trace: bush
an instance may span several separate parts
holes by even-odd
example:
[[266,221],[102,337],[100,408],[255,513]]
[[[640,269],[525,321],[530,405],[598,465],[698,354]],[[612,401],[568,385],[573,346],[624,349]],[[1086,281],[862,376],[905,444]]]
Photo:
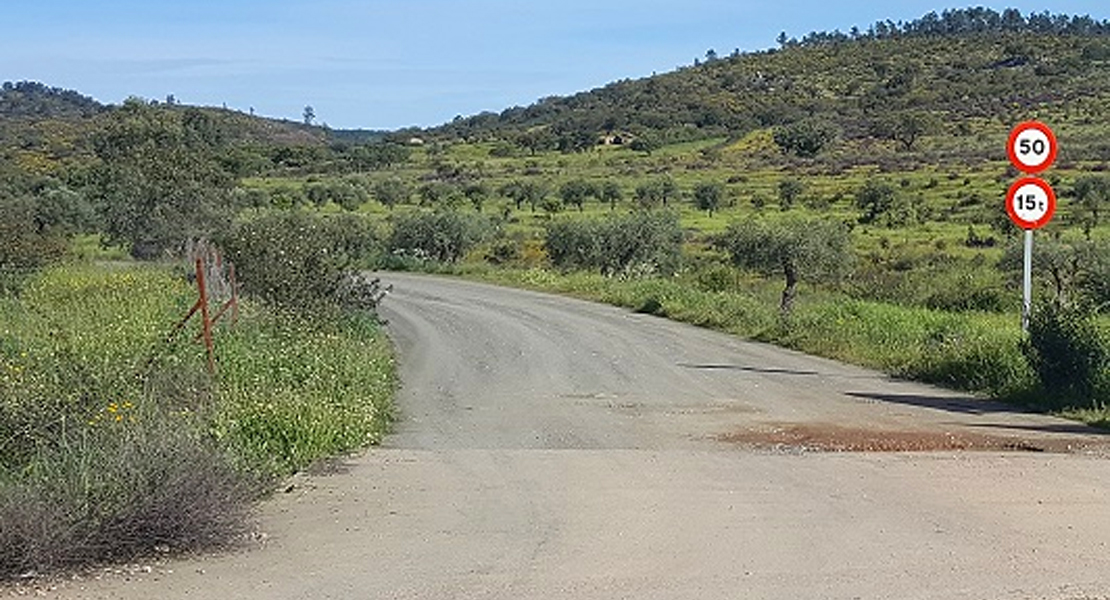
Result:
[[245,302],[235,329],[216,331],[217,377],[208,374],[203,346],[192,342],[194,327],[168,345],[164,337],[195,298],[194,292],[168,269],[71,266],[49,269],[30,278],[17,297],[0,298],[0,384],[0,580],[33,570],[41,573],[95,562],[125,560],[157,550],[192,551],[231,542],[249,523],[250,505],[274,479],[319,459],[378,441],[390,421],[394,371],[391,353],[373,315],[327,308],[308,316],[265,310],[257,303]]
[[856,206],[863,211],[858,222],[866,224],[877,223],[889,226],[902,225],[916,221],[916,215],[912,213],[912,205],[908,204],[899,194],[893,186],[886,182],[869,179],[856,195]]
[[777,127],[773,131],[774,142],[786,153],[791,153],[804,158],[811,158],[816,156],[837,137],[836,126],[828,122],[814,119],[807,119],[788,125]]
[[30,199],[0,199],[0,294],[13,292],[20,284],[26,275],[61,258],[67,249],[68,243],[62,236],[50,231],[42,231],[36,224],[36,206]]
[[684,236],[676,214],[668,212],[639,212],[623,216],[615,216],[600,220],[559,220],[548,224],[545,240],[548,253],[553,264],[562,269],[594,269],[605,275],[640,273],[672,274],[679,269],[681,258],[681,248]]
[[222,243],[230,260],[236,265],[238,278],[244,292],[275,306],[297,309],[338,303],[340,291],[380,245],[368,220],[356,215],[321,215],[297,211],[282,211],[264,215],[235,223],[231,234]]
[[1110,343],[1100,331],[1090,312],[1077,306],[1059,303],[1047,303],[1038,307],[1031,315],[1028,340],[1023,344],[1023,351],[1031,367],[1036,374],[1047,402],[1052,408],[1101,408],[1110,402]]
[[480,215],[470,214],[466,215],[453,211],[430,212],[416,212],[397,216],[394,220],[393,230],[388,242],[388,250],[393,253],[422,255],[441,262],[456,262],[477,245],[488,239],[494,230],[490,220]]
[[182,426],[180,415],[157,415],[147,410],[139,422],[106,422],[95,428],[73,427],[48,448],[41,449],[20,479],[0,486],[0,578],[9,578],[30,571],[47,571],[107,560],[123,561],[159,550],[178,551],[224,545],[248,528],[251,502],[260,495],[262,482],[236,469],[227,456],[195,434],[193,426]]

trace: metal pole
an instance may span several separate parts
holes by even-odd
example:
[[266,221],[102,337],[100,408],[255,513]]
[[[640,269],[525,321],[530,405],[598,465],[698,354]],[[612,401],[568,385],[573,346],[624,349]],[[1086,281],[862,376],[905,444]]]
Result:
[[205,261],[201,258],[197,258],[196,263],[197,281],[199,296],[199,302],[202,319],[202,334],[206,348],[207,354],[209,373],[215,375],[215,369],[214,346],[212,332],[212,323],[210,319],[205,270],[206,266]]
[[1032,263],[1033,241],[1033,229],[1025,229],[1024,258],[1023,289],[1023,301],[1022,324],[1023,330],[1028,334],[1032,307]]

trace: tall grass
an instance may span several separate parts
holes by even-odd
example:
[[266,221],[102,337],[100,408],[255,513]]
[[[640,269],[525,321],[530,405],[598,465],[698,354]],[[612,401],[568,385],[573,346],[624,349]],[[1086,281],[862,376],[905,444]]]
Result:
[[194,301],[185,280],[167,268],[70,266],[52,269],[31,278],[18,296],[0,298],[0,577],[99,561],[125,559],[161,546],[181,551],[230,541],[247,526],[252,502],[264,494],[273,478],[300,468],[319,458],[377,442],[390,421],[394,371],[389,349],[372,316],[336,312],[311,318],[247,305],[236,327],[217,331],[218,374],[209,376],[203,350],[190,332],[168,345],[164,337]]
[[379,442],[392,417],[392,393],[395,383],[393,357],[372,315],[338,312],[304,318],[253,309],[244,317],[245,325],[230,332],[220,341],[219,354],[220,403],[213,417],[213,434],[236,449],[251,464],[280,474],[301,469],[317,459]]

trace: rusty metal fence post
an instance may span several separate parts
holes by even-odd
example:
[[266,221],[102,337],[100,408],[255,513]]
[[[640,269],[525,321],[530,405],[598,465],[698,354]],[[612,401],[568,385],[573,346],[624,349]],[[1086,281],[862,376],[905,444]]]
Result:
[[[174,327],[164,341],[168,346],[186,326],[191,319],[199,312],[201,317],[201,330],[195,339],[203,341],[206,350],[207,366],[210,374],[215,376],[217,367],[213,329],[215,324],[230,311],[230,324],[234,325],[238,321],[239,305],[238,286],[235,275],[234,265],[228,262],[225,266],[219,251],[214,247],[202,241],[190,245],[188,251],[194,258],[194,270],[198,298],[186,314]],[[213,314],[211,305],[215,293],[228,297]],[[148,369],[158,356],[157,352],[145,363]]]

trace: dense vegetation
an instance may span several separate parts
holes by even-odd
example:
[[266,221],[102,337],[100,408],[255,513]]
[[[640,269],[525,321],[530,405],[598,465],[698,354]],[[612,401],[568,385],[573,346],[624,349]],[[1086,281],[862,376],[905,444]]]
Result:
[[[545,99],[531,106],[459,119],[434,132],[471,140],[508,139],[527,152],[549,149],[588,150],[602,136],[627,142],[638,141],[646,150],[665,142],[723,136],[738,138],[762,128],[780,128],[789,149],[810,155],[836,137],[846,146],[890,139],[912,150],[920,138],[941,133],[973,139],[994,118],[1009,123],[1028,116],[1030,108],[1055,106],[1077,116],[1099,110],[1106,93],[1105,62],[1110,55],[1110,26],[1087,18],[969,9],[933,14],[909,23],[878,23],[866,32],[808,34],[799,42],[781,35],[781,49],[721,56],[710,49],[704,62],[671,73],[633,81],[623,81],[570,97]],[[967,148],[966,156],[982,156],[982,146]]]
[[167,343],[166,336],[195,299],[195,291],[176,273],[164,267],[119,267],[108,269],[84,265],[52,268],[31,277],[18,294],[0,300],[0,578],[106,560],[124,560],[156,550],[178,552],[232,541],[248,526],[251,503],[269,491],[273,478],[304,467],[318,458],[360,447],[379,438],[391,418],[392,359],[371,317],[351,313],[325,318],[278,313],[256,304],[245,306],[235,327],[217,331],[218,374],[208,374],[203,346],[192,343],[192,333]]
[[[394,374],[389,348],[372,313],[381,291],[354,272],[373,236],[365,219],[328,219],[309,213],[270,214],[240,219],[251,198],[236,187],[237,151],[256,143],[215,111],[131,101],[114,108],[101,107],[76,94],[30,84],[4,86],[5,128],[30,134],[55,125],[72,137],[64,146],[46,140],[5,145],[0,186],[0,502],[0,579],[159,552],[181,552],[235,542],[248,527],[253,503],[270,492],[275,480],[321,459],[378,441],[390,422]],[[234,326],[216,330],[216,372],[210,371],[203,346],[194,343],[195,325],[173,337],[174,327],[197,297],[176,261],[198,240],[218,237],[239,268],[244,300]],[[128,254],[137,259],[161,259],[154,266],[120,260]],[[277,154],[284,146],[270,138],[265,146]]]
[[[254,488],[239,474],[287,472],[322,454],[357,445],[382,431],[381,404],[339,390],[388,388],[388,368],[367,371],[363,364],[385,364],[373,322],[350,311],[372,305],[378,291],[356,271],[370,266],[448,272],[580,295],[935,382],[1106,422],[1110,395],[1110,126],[1110,25],[1085,18],[971,8],[849,31],[780,37],[776,50],[707,56],[674,72],[456,121],[431,129],[370,135],[260,119],[231,111],[133,99],[104,107],[78,94],[31,83],[7,84],[0,92],[0,322],[0,374],[43,381],[42,386],[7,385],[0,407],[0,516],[9,569],[82,559],[74,554],[48,559],[26,544],[33,524],[11,511],[37,498],[68,498],[71,507],[131,507],[130,495],[101,502],[103,488],[50,488],[45,481],[86,481],[92,461],[137,434],[155,444],[135,446],[157,465],[169,443],[202,466],[225,498],[251,497]],[[183,309],[182,282],[164,270],[57,266],[83,256],[176,259],[198,237],[219,241],[239,267],[243,288],[255,303],[242,328],[223,334],[220,377],[206,377],[192,345],[173,346],[140,381],[133,378],[134,362]],[[1003,211],[1001,196],[1017,174],[1007,163],[1004,146],[1011,125],[1033,117],[1051,123],[1061,139],[1060,160],[1046,175],[1062,198],[1058,215],[1036,238],[1037,308],[1029,335],[1020,329],[1020,236]],[[111,344],[77,328],[85,322],[129,322],[110,295],[86,315],[50,312],[78,292],[92,303],[127,276],[150,316]],[[113,437],[110,421],[136,410],[136,433]],[[197,539],[234,529],[235,520],[196,527]],[[187,408],[188,436],[163,436],[159,424],[178,424]],[[148,476],[124,470],[104,481],[128,482]],[[88,521],[115,523],[110,517],[77,511]],[[340,355],[337,372],[317,359]],[[143,547],[113,548],[120,557]]]

